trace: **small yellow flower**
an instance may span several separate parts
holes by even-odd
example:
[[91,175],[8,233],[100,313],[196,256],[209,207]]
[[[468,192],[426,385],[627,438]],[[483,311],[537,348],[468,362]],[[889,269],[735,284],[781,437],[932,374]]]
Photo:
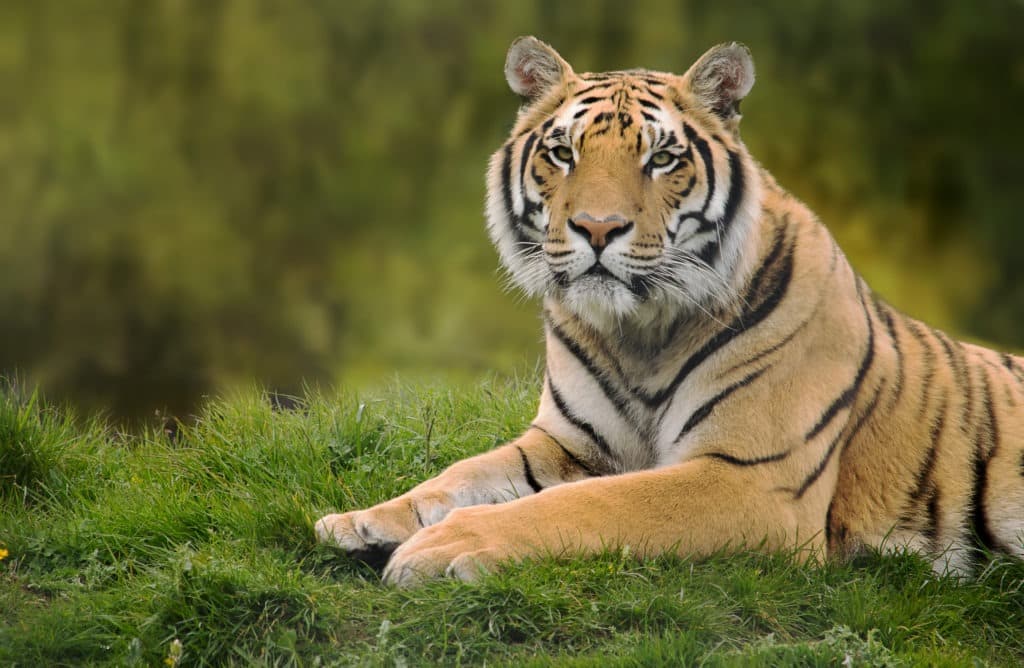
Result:
[[8,557],[9,553],[8,549],[0,548],[0,561],[1,561],[7,557]]
[[179,639],[176,638],[172,640],[168,649],[168,655],[164,660],[164,664],[171,667],[177,666],[182,657],[183,651],[183,645]]

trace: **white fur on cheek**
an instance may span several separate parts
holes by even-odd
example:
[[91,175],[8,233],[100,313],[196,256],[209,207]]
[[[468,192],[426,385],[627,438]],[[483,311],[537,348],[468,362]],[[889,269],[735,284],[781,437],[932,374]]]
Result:
[[530,296],[541,296],[551,283],[551,274],[540,247],[544,235],[534,227],[522,225],[519,231],[522,237],[518,236],[514,227],[513,216],[517,199],[522,212],[522,193],[512,188],[512,212],[507,209],[502,184],[502,173],[505,148],[492,155],[488,175],[488,188],[486,214],[489,235],[497,250],[502,264],[506,270],[511,282]]

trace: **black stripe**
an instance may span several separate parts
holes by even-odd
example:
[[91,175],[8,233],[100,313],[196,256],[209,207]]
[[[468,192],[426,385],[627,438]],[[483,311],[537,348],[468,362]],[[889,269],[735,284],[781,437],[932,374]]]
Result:
[[512,144],[510,143],[505,146],[503,153],[501,169],[502,191],[505,211],[511,222],[511,229],[515,237],[516,241],[522,243],[535,241],[527,236],[522,228],[523,223],[522,218],[514,213],[512,201],[511,174]]
[[626,129],[633,125],[633,116],[625,112],[619,112],[618,116],[619,124],[620,137],[624,139],[626,135]]
[[549,198],[552,191],[553,193],[553,188],[545,188],[548,180],[541,176],[537,170],[537,166],[535,163],[531,165],[530,172],[532,177],[540,188],[542,195]]
[[840,442],[842,442],[844,448],[856,435],[873,413],[877,405],[881,392],[881,387],[874,395],[864,411],[858,419],[845,440],[839,435],[832,441],[825,455],[813,472],[809,475],[794,493],[794,498],[799,500],[821,475],[827,467]]
[[973,475],[973,485],[970,514],[971,524],[975,546],[988,552],[993,552],[998,549],[998,545],[988,526],[986,510],[984,504],[984,498],[987,487],[987,461],[980,453],[976,453],[974,458]]
[[691,217],[700,221],[700,225],[693,236],[694,236],[719,229],[719,221],[713,221],[708,219],[700,212],[687,213],[687,217]]
[[992,532],[988,522],[985,500],[988,481],[987,471],[989,463],[998,450],[999,442],[999,430],[994,408],[991,389],[987,374],[985,374],[983,383],[985,415],[985,421],[978,427],[976,436],[973,473],[974,477],[971,504],[971,524],[977,547],[991,553],[1001,549],[999,542]]
[[800,323],[797,327],[784,338],[775,344],[752,357],[744,361],[737,364],[721,375],[720,377],[724,376],[746,366],[750,365],[779,350],[788,345],[814,318],[817,312],[817,307],[814,312]]
[[908,330],[924,351],[924,361],[925,371],[921,385],[921,404],[918,410],[918,416],[923,418],[928,408],[932,383],[936,369],[936,355],[932,347],[924,335],[923,331],[918,323],[907,319],[906,324]]
[[931,332],[934,337],[939,341],[943,348],[948,362],[953,369],[959,373],[959,368],[958,359],[953,349],[953,344],[941,331],[932,329]]
[[927,520],[920,531],[930,542],[931,548],[935,549],[938,543],[940,514],[939,509],[940,491],[933,478],[934,467],[937,459],[940,442],[945,429],[945,423],[949,401],[948,396],[943,396],[937,418],[930,431],[930,445],[922,464],[916,475],[915,486],[909,495],[907,508],[901,518],[906,525],[915,526],[913,511],[924,503]]
[[1009,354],[1002,354],[1002,360],[1004,365],[1013,375],[1019,384],[1024,384],[1024,370],[1013,356]]
[[987,437],[987,443],[978,444],[986,446],[986,459],[991,460],[996,454],[1000,445],[1000,432],[998,420],[995,409],[991,384],[991,379],[986,371],[982,376],[982,386],[984,394],[983,406],[985,411],[984,437]]
[[549,375],[548,378],[548,385],[557,408],[566,420],[589,437],[594,442],[604,455],[610,459],[614,458],[610,447],[606,440],[600,435],[590,423],[578,417],[570,410],[563,397],[554,384]]
[[729,165],[731,173],[730,188],[723,215],[721,219],[723,225],[723,229],[728,229],[729,223],[731,223],[741,200],[743,199],[745,186],[745,177],[741,158],[738,153],[729,150]]
[[930,540],[933,551],[938,546],[940,514],[940,504],[941,494],[939,488],[934,486],[929,494],[927,506],[928,523],[922,531],[923,535]]
[[704,139],[700,137],[690,125],[684,122],[683,129],[688,139],[697,149],[704,164],[707,183],[707,191],[706,198],[701,213],[702,215],[706,214],[707,208],[714,196],[716,187],[715,178],[714,164],[709,145]]
[[[675,229],[672,229],[671,224],[665,228],[669,240],[671,244],[675,243],[677,235],[684,221],[688,219],[691,214],[679,214],[675,222]],[[669,209],[675,208],[680,203],[676,200],[672,203],[666,198],[662,201],[664,201]]]
[[835,417],[839,411],[850,406],[859,392],[862,383],[873,362],[875,351],[875,343],[874,328],[867,310],[859,282],[858,282],[858,293],[867,321],[868,331],[867,348],[859,366],[855,377],[851,385],[838,397],[832,403],[817,422],[805,436],[805,440],[809,441],[816,437]]
[[826,547],[826,556],[831,556],[827,552],[831,545],[832,531],[833,513],[835,498],[833,497],[829,503],[826,514],[824,529]]
[[764,373],[769,367],[766,366],[748,375],[742,379],[725,388],[694,411],[681,430],[674,442],[677,443],[688,433],[701,422],[708,417],[717,404],[737,390],[750,384]]
[[506,212],[510,217],[514,217],[512,201],[511,184],[511,167],[512,145],[510,142],[504,147],[502,159],[501,174],[503,201]]
[[525,187],[525,177],[527,168],[533,145],[537,138],[537,134],[535,133],[528,136],[524,144],[521,157],[520,168],[520,188],[525,199],[526,188]]
[[560,172],[564,169],[560,164],[556,164],[547,151],[543,151],[539,154],[541,158],[547,163],[554,169]]
[[[612,374],[621,380],[626,378],[627,375],[616,356],[608,347],[604,339],[598,338],[592,343],[599,348],[605,360],[611,367]],[[587,327],[578,316],[571,316],[572,320],[576,327],[586,328]]]
[[542,203],[533,201],[528,198],[524,191],[523,196],[524,205],[523,206],[523,214],[522,219],[530,224],[531,229],[537,229],[537,227],[530,218],[531,214],[542,211]]
[[412,510],[417,522],[422,529],[427,526],[424,521],[420,512],[415,502],[410,502],[410,507]]
[[884,324],[892,343],[893,348],[897,358],[897,367],[892,387],[893,397],[890,403],[890,408],[894,407],[898,402],[902,393],[904,381],[904,358],[899,337],[895,325],[894,316],[888,306],[876,298],[874,302],[876,313]]
[[[682,365],[672,381],[665,387],[650,395],[637,389],[638,395],[644,403],[651,407],[659,405],[669,398],[684,381],[688,375],[712,355],[745,331],[754,327],[766,318],[777,306],[786,294],[792,275],[794,262],[792,254],[795,246],[795,241],[784,244],[785,231],[781,228],[776,231],[776,235],[773,245],[765,259],[752,278],[749,284],[748,297],[761,286],[761,282],[769,275],[769,271],[775,269],[769,276],[772,280],[765,298],[752,310],[742,314],[732,321],[728,327],[719,331],[712,337]],[[749,298],[743,303],[749,303]]]
[[547,430],[536,424],[531,424],[530,427],[541,432],[558,447],[559,447],[565,457],[575,466],[591,477],[599,477],[603,474],[581,459],[576,454],[571,451],[557,438]]
[[701,453],[698,457],[710,457],[736,466],[747,467],[780,461],[788,457],[791,453],[789,450],[781,452],[750,459],[745,459],[719,452]]
[[696,254],[697,258],[706,265],[712,265],[718,255],[720,248],[716,238],[710,238],[700,250]]
[[[719,228],[719,235],[727,234],[728,228],[734,217],[737,209],[744,196],[745,180],[741,159],[737,153],[729,150],[730,186],[723,214],[716,224]],[[709,265],[712,265],[721,249],[717,239],[716,242],[705,247],[699,254],[700,259]],[[710,203],[710,199],[705,202],[705,216],[706,208]]]
[[930,446],[925,458],[917,474],[915,487],[911,492],[909,498],[912,504],[916,505],[932,486],[932,475],[937,457],[939,443],[943,434],[945,426],[946,412],[948,405],[948,397],[943,397],[937,419],[930,431]]
[[840,550],[846,546],[849,535],[849,528],[841,519],[837,520],[834,514],[835,495],[833,497],[828,508],[826,516],[826,534],[830,542],[834,541],[837,553],[841,553]]
[[965,436],[969,437],[969,429],[974,420],[974,389],[972,381],[971,369],[963,355],[963,351],[959,344],[950,340],[942,331],[932,330],[932,334],[940,342],[946,357],[947,362],[954,373],[954,383],[965,390],[964,413],[960,423],[961,430]]
[[706,264],[713,264],[718,257],[718,253],[721,249],[718,244],[718,237],[716,236],[711,239],[696,253],[697,259]]
[[606,398],[613,404],[620,415],[625,418],[629,418],[629,408],[626,399],[621,392],[610,383],[605,374],[595,363],[576,341],[570,338],[568,334],[549,319],[548,323],[551,331],[559,342],[574,356],[587,372],[598,384]]
[[796,243],[795,239],[790,243],[788,249],[785,244],[786,229],[780,225],[775,231],[772,245],[764,260],[756,270],[748,282],[748,288],[743,300],[748,303],[752,300],[755,294],[760,291],[764,284],[766,277],[770,276],[769,272],[774,268],[777,262],[790,256],[795,248]]
[[599,89],[604,89],[608,88],[613,85],[612,81],[607,83],[601,83],[590,86],[579,91],[574,94],[574,97],[578,97]]
[[534,476],[532,469],[526,454],[522,447],[516,445],[516,447],[520,454],[523,466],[524,474],[527,483],[535,494],[541,492],[543,488]]

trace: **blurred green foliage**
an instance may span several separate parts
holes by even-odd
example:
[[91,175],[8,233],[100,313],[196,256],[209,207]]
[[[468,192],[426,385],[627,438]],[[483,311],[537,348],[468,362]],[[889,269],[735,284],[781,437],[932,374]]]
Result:
[[512,368],[541,353],[535,306],[501,290],[482,217],[484,164],[510,127],[518,102],[505,86],[502,69],[506,46],[519,34],[535,34],[555,45],[579,72],[638,66],[681,72],[713,43],[738,39],[752,47],[759,80],[745,106],[744,136],[755,157],[822,216],[871,285],[899,307],[959,334],[1024,347],[1024,253],[1023,194],[1024,4],[1016,0],[750,3],[727,0],[608,2],[350,0],[5,0],[0,12],[0,371],[16,370],[54,395],[130,417],[160,408],[184,415],[206,394],[253,377],[284,391],[297,391],[304,380],[363,384],[396,370],[412,376],[444,372],[459,377]]

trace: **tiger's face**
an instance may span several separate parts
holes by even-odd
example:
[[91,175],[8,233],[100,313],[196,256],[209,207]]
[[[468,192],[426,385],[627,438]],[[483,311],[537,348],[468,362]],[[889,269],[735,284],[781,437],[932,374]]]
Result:
[[[719,98],[702,93],[701,61],[684,76],[644,71],[578,75],[548,46],[530,38],[514,43],[505,70],[511,86],[526,99],[509,141],[492,157],[489,179],[489,230],[513,282],[529,294],[551,296],[596,324],[608,324],[626,318],[671,318],[688,309],[707,310],[729,301],[759,200],[754,170],[737,134],[738,97]],[[726,78],[733,91],[750,86],[753,74],[747,62],[733,62]],[[745,48],[728,47],[745,57]]]

